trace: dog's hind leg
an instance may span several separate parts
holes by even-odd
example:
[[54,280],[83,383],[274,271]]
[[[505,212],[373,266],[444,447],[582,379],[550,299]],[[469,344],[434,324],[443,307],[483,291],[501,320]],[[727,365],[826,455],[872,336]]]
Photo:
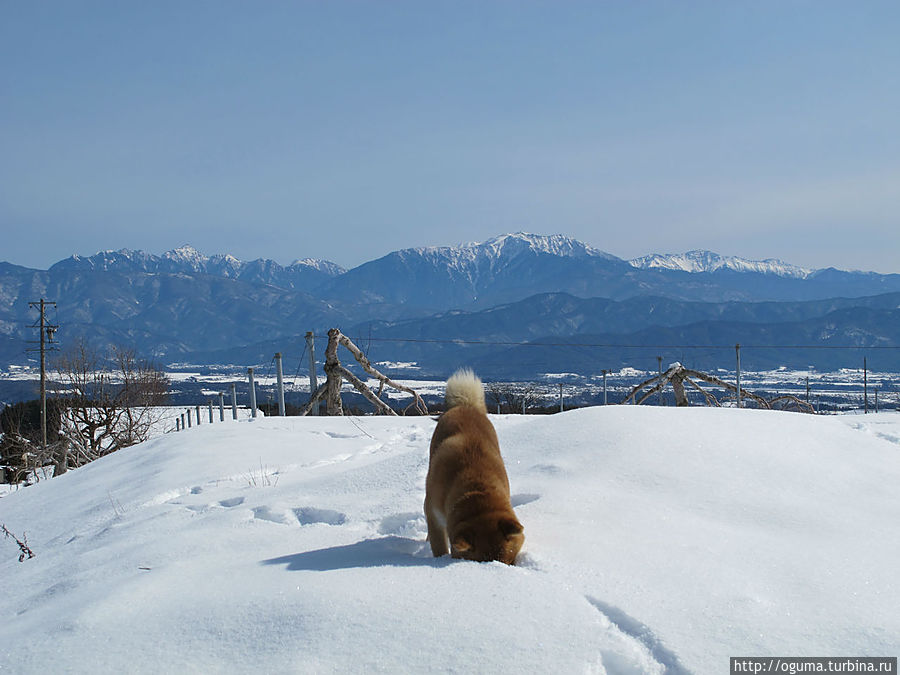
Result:
[[440,518],[433,514],[426,503],[425,512],[428,529],[428,534],[427,539],[431,547],[432,552],[435,557],[439,557],[449,553],[449,548],[446,527]]

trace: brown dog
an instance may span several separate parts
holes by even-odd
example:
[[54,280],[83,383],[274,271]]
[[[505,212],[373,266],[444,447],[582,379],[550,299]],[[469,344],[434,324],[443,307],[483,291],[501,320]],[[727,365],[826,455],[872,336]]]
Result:
[[469,370],[460,370],[447,381],[445,400],[447,409],[440,417],[432,438],[424,508],[428,527],[428,537],[434,557],[441,556],[450,551],[453,557],[479,561],[497,560],[512,565],[524,541],[523,528],[511,507],[508,479],[500,452],[496,433],[487,416],[482,382]]

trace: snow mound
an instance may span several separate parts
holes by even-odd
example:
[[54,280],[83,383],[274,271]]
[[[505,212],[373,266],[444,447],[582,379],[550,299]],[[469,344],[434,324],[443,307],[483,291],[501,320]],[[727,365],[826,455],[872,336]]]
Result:
[[840,419],[748,410],[646,408],[617,406],[573,411],[548,417],[493,416],[507,465],[517,514],[525,525],[526,545],[515,567],[430,557],[422,508],[431,418],[268,418],[206,425],[161,437],[0,499],[0,520],[16,535],[25,531],[36,557],[19,564],[15,542],[0,540],[0,665],[21,672],[508,672],[711,673],[727,670],[729,655],[893,655],[900,652],[900,593],[895,574],[900,545],[900,416],[883,415]]

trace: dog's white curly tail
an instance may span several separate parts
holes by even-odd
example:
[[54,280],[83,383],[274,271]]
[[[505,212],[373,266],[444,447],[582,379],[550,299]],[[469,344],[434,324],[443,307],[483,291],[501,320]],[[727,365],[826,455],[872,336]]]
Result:
[[445,395],[445,404],[447,410],[457,406],[471,406],[486,413],[484,389],[481,380],[469,369],[461,369],[454,373],[447,381]]

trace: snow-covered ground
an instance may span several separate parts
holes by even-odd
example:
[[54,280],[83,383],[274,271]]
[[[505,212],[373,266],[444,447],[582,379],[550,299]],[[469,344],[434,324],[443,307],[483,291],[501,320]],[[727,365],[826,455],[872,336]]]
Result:
[[16,542],[0,539],[0,672],[496,672],[727,673],[729,656],[893,656],[900,653],[900,499],[900,415],[817,416],[750,410],[613,406],[578,410],[552,416],[494,416],[527,542],[516,567],[432,558],[427,550],[422,504],[429,438],[435,422],[429,418],[261,418],[212,424],[162,436],[0,499],[0,522],[21,538],[24,531],[35,558],[19,563]]

